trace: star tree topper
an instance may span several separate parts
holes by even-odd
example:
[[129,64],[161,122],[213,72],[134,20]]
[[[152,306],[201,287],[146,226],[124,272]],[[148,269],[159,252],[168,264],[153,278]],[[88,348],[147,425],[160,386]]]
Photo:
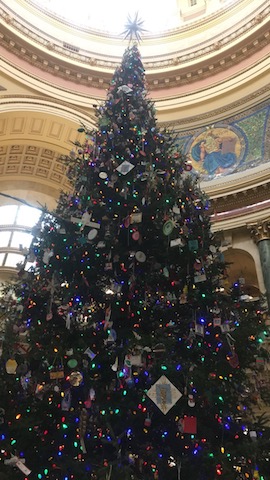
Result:
[[138,17],[138,12],[134,15],[134,19],[133,20],[129,14],[125,25],[125,29],[122,35],[125,35],[124,39],[129,39],[129,41],[135,40],[139,43],[141,39],[141,33],[146,31],[146,30],[142,28],[143,22],[144,21],[139,18]]

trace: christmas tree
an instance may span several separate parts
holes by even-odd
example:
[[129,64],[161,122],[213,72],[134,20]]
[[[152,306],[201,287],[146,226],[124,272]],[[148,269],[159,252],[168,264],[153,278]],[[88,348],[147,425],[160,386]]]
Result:
[[0,476],[15,479],[95,480],[134,479],[179,480],[189,478],[196,480],[258,478],[269,480],[269,429],[251,413],[261,391],[252,372],[261,369],[267,358],[263,347],[264,315],[258,304],[244,302],[236,288],[224,291],[225,266],[218,244],[211,231],[209,201],[201,189],[187,157],[179,150],[173,132],[158,129],[154,105],[147,93],[144,70],[138,48],[135,43],[125,50],[121,64],[114,73],[104,104],[95,106],[98,126],[95,130],[79,126],[81,141],[76,142],[66,161],[72,191],[61,195],[55,212],[44,212],[33,231],[34,239],[27,257],[36,260],[35,268],[26,272],[22,268],[16,281],[6,295],[6,314],[8,318],[1,363],[1,453]]

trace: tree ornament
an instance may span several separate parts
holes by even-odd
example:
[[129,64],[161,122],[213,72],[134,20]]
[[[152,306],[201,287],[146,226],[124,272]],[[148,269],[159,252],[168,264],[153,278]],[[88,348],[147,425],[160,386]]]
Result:
[[65,389],[64,395],[61,402],[61,409],[64,411],[68,411],[70,410],[71,402],[71,391],[72,390],[68,389],[66,391]]
[[31,471],[30,469],[26,467],[24,458],[18,457],[15,455],[10,455],[12,456],[8,459],[5,459],[4,461],[4,465],[10,466],[19,468],[19,469],[23,474],[27,476],[30,475]]
[[9,358],[11,359],[7,360],[5,367],[6,367],[6,371],[8,374],[15,375],[18,365],[15,359],[13,358]]
[[187,416],[185,415],[184,417],[179,419],[178,424],[178,428],[181,433],[196,434],[197,434],[197,417],[191,416]]
[[172,232],[174,228],[174,222],[173,224],[172,220],[168,220],[168,222],[167,220],[163,226],[163,231],[164,235],[169,236]]
[[70,383],[73,387],[77,387],[81,385],[83,381],[83,375],[78,371],[74,371],[76,372],[72,372],[67,378]]
[[192,407],[192,409],[195,405],[195,403],[194,396],[192,394],[189,394],[188,397],[188,406]]
[[148,397],[155,403],[162,412],[165,416],[168,412],[182,396],[182,394],[165,376],[161,376],[160,378],[147,392]]

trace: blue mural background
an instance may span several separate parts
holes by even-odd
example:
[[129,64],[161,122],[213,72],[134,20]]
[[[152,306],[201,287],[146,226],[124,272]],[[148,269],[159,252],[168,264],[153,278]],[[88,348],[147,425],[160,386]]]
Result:
[[220,176],[224,176],[250,169],[263,163],[270,162],[270,102],[268,102],[233,118],[226,119],[213,125],[206,125],[205,127],[186,133],[179,133],[177,140],[177,144],[184,153],[188,155],[192,164],[194,172],[198,172],[203,180],[210,180]]

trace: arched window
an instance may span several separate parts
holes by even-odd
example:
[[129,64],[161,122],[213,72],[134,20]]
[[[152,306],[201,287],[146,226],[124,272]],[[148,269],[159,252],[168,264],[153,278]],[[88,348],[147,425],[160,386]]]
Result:
[[[0,270],[13,269],[17,268],[18,264],[24,263],[26,254],[30,246],[33,237],[31,233],[32,228],[38,221],[41,215],[41,210],[25,205],[5,205],[0,207]],[[32,264],[28,261],[25,266],[26,271]]]

